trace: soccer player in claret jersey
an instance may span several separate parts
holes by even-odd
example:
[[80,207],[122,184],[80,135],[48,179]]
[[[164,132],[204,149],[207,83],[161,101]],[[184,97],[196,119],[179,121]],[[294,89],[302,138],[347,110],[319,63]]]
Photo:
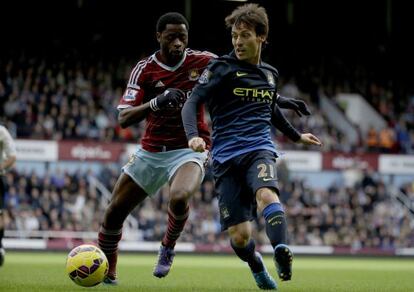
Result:
[[255,244],[251,237],[252,228],[250,221],[256,217],[257,209],[265,218],[267,235],[274,249],[274,259],[279,277],[285,281],[291,279],[293,254],[287,245],[287,226],[284,211],[278,197],[278,189],[276,173],[276,151],[270,136],[271,123],[295,142],[312,145],[322,145],[317,137],[309,133],[303,134],[298,133],[283,116],[277,105],[279,97],[276,92],[278,73],[275,68],[261,61],[261,49],[268,36],[268,19],[265,9],[255,4],[246,4],[235,9],[226,19],[226,24],[231,30],[234,51],[228,55],[212,60],[182,110],[183,122],[190,148],[201,153],[205,150],[206,141],[200,135],[196,125],[196,109],[203,101],[207,104],[212,121],[213,133],[213,143],[212,147],[213,169],[218,195],[222,230],[228,230],[231,246],[239,258],[248,263],[257,285],[260,289],[277,289],[276,283],[266,269],[260,254],[255,251]]
[[[204,163],[207,157],[207,153],[195,153],[188,148],[180,114],[183,103],[211,58],[216,56],[211,53],[192,50],[187,48],[188,38],[188,22],[180,13],[168,13],[158,18],[156,34],[160,46],[160,50],[138,62],[131,72],[126,90],[119,103],[119,124],[124,128],[146,119],[145,132],[141,142],[127,164],[122,168],[122,172],[113,190],[113,197],[106,211],[98,236],[98,244],[107,256],[109,263],[109,271],[104,283],[117,284],[116,268],[118,252],[118,243],[121,239],[123,222],[129,213],[148,196],[153,196],[165,183],[169,183],[170,199],[168,207],[168,226],[159,251],[159,259],[153,273],[155,277],[164,277],[168,274],[175,254],[174,249],[176,241],[183,229],[189,214],[188,199],[200,186],[204,173]],[[198,113],[200,135],[210,144],[208,127],[204,120],[203,108]]]
[[[154,276],[161,278],[169,273],[175,253],[174,249],[176,242],[182,231],[189,214],[188,200],[200,186],[204,175],[204,165],[208,153],[197,153],[189,149],[181,118],[181,109],[186,99],[210,60],[217,56],[205,51],[197,51],[187,48],[188,38],[188,22],[180,13],[171,12],[161,16],[157,22],[156,35],[160,46],[160,50],[138,62],[130,75],[126,90],[118,106],[119,111],[118,121],[123,128],[139,123],[146,118],[145,132],[141,142],[127,164],[122,168],[122,172],[114,188],[111,201],[104,215],[104,219],[98,235],[98,244],[109,260],[109,271],[104,283],[117,284],[116,268],[118,253],[118,244],[122,235],[122,225],[128,214],[147,197],[155,195],[165,183],[169,183],[168,226],[160,246],[158,261],[153,272]],[[204,120],[203,106],[197,110],[197,131],[206,143],[207,150],[210,144],[208,127]],[[307,115],[307,107],[302,101],[286,98],[284,107],[298,110]]]

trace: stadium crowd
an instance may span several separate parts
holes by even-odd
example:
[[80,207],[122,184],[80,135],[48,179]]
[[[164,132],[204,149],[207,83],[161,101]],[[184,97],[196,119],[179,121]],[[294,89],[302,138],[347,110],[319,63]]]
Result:
[[[134,63],[129,60],[86,62],[78,61],[58,62],[21,56],[0,61],[0,120],[8,129],[14,137],[19,139],[84,140],[136,142],[143,133],[143,123],[123,130],[118,124],[116,107],[123,92],[128,74]],[[288,118],[298,129],[312,132],[325,143],[322,151],[414,153],[414,97],[403,96],[386,83],[369,80],[366,74],[335,76],[340,80],[316,80],[312,86],[303,86],[303,76],[280,80],[280,93],[305,99],[311,108],[312,116],[300,118],[288,111]],[[398,208],[399,204],[391,203],[390,187],[367,172],[361,180],[351,185],[333,185],[327,189],[310,188],[305,181],[295,179],[291,181],[281,179],[280,190],[288,215],[290,243],[301,245],[329,245],[355,247],[414,247],[414,227],[406,210]],[[34,171],[11,171],[6,176],[7,186],[5,221],[7,230],[41,230],[98,231],[106,202],[99,191],[91,187],[87,177],[96,176],[111,190],[119,173],[119,168],[104,167],[101,173],[56,171],[40,176]],[[341,92],[360,92],[387,121],[388,126],[379,132],[373,129],[366,133],[360,133],[359,141],[353,145],[336,129],[330,125],[319,105],[318,95],[321,91],[330,98]],[[220,230],[218,208],[211,175],[206,177],[201,190],[193,197],[190,218],[179,241],[228,244],[228,240]],[[159,195],[146,201],[144,205],[134,211],[133,216],[138,220],[140,233],[143,240],[160,241],[166,227],[166,205],[168,194],[163,189]],[[295,145],[276,132],[275,138],[282,149],[313,149]],[[259,219],[256,237],[260,243],[266,243],[263,219]],[[398,186],[414,203],[413,184]],[[301,75],[311,76],[318,70],[314,69]]]
[[[100,141],[138,141],[143,132],[143,124],[125,129],[120,128],[117,122],[117,112],[116,107],[123,92],[127,78],[126,74],[134,64],[124,59],[116,62],[64,62],[52,63],[45,60],[22,58],[2,61],[0,76],[0,112],[1,120],[15,137],[35,139],[88,139]],[[316,90],[302,91],[299,87],[305,88],[299,80],[297,85],[294,79],[281,79],[280,92],[288,96],[304,98],[311,107],[312,116],[300,118],[289,113],[289,118],[296,127],[317,134],[324,142],[323,151],[362,151],[396,153],[414,153],[414,99],[404,98],[404,111],[394,103],[393,92],[386,86],[376,82],[361,81],[352,87],[343,84],[318,82]],[[336,129],[330,125],[318,104],[318,92],[324,92],[329,96],[342,92],[359,92],[370,102],[387,121],[388,126],[378,132],[374,129],[367,133],[361,133],[358,141],[352,144]],[[277,139],[282,148],[310,148],[290,143],[282,136],[278,134]]]
[[[290,243],[297,245],[327,245],[356,248],[367,247],[386,248],[403,247],[414,247],[414,230],[408,212],[395,203],[391,202],[390,185],[385,185],[381,179],[377,178],[369,171],[365,171],[360,179],[353,186],[337,185],[333,184],[327,189],[310,188],[305,181],[298,179],[291,180],[280,177],[281,196],[289,216],[288,224]],[[97,189],[91,187],[88,179],[95,173],[78,171],[71,173],[59,169],[42,177],[33,172],[9,172],[6,178],[7,184],[5,222],[7,230],[97,231],[99,227],[104,208],[107,203]],[[199,192],[194,196],[189,219],[180,241],[206,244],[221,243],[227,246],[228,240],[224,233],[220,232],[218,208],[211,175],[208,174]],[[132,213],[139,223],[139,239],[149,241],[160,241],[166,228],[167,189],[165,187],[155,198],[149,199]],[[105,182],[107,188],[111,189],[117,177],[118,169],[109,166],[103,168],[96,176],[100,181]],[[255,235],[259,243],[267,243],[263,220],[261,216],[258,222],[258,231]],[[400,187],[414,204],[414,184],[406,184]]]

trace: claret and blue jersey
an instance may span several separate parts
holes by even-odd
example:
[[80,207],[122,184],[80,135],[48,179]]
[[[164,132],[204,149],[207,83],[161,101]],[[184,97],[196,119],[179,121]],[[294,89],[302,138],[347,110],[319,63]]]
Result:
[[[187,102],[198,103],[202,102],[206,103],[212,120],[213,138],[212,154],[214,159],[222,163],[236,156],[256,150],[268,150],[276,152],[270,133],[272,106],[276,98],[276,83],[279,75],[275,68],[263,62],[258,65],[253,65],[238,60],[235,55],[232,53],[210,61],[209,65],[200,78],[198,84]],[[188,139],[199,135],[197,129],[193,126],[197,123],[185,124]]]

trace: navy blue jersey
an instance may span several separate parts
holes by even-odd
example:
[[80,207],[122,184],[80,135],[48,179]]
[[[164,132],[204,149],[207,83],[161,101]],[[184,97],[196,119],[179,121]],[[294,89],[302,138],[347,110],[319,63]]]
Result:
[[210,61],[209,65],[200,78],[190,97],[187,101],[182,113],[184,126],[188,139],[199,136],[193,114],[198,103],[202,102],[206,103],[212,120],[212,135],[213,139],[212,150],[213,159],[222,163],[236,156],[256,150],[268,150],[276,152],[270,133],[272,110],[272,105],[276,97],[276,83],[278,79],[278,73],[275,68],[263,62],[258,65],[254,65],[238,60],[233,52],[232,53]]

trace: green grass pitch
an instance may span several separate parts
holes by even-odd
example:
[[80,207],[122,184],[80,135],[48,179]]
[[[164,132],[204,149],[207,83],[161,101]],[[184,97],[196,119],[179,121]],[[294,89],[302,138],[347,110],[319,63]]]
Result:
[[[116,287],[109,287],[100,285],[90,288],[77,287],[65,273],[65,267],[66,253],[29,253],[7,252],[5,266],[0,268],[0,291],[87,291],[175,291],[179,292],[190,291],[260,291],[256,286],[247,266],[234,256],[198,255],[178,254],[175,259],[173,267],[167,278],[159,279],[152,276],[152,270],[156,260],[156,254],[140,254],[124,253],[120,255],[118,269],[120,284]],[[293,281],[285,282],[278,281],[278,291],[414,291],[414,259],[384,258],[342,258],[320,257],[294,257]],[[265,261],[269,271],[276,278],[276,273],[270,256],[266,256]]]

